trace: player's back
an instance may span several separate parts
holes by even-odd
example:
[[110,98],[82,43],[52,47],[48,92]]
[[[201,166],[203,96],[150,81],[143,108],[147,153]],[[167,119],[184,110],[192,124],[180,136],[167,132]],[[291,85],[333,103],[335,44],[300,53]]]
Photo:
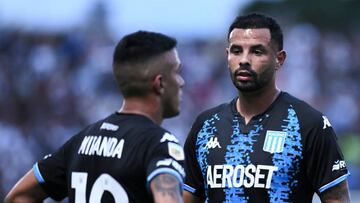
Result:
[[[51,196],[56,199],[61,199],[67,193],[70,202],[152,202],[152,198],[147,188],[148,181],[159,171],[164,170],[159,168],[170,167],[165,170],[175,171],[174,175],[181,174],[173,165],[168,166],[159,164],[159,160],[169,160],[175,157],[169,157],[168,147],[172,144],[177,145],[172,137],[173,136],[144,116],[132,114],[115,113],[104,119],[89,126],[73,137],[58,151],[52,155],[51,159],[38,162],[41,173],[46,176],[45,182],[52,182],[57,184],[44,184],[48,191],[54,193]],[[165,135],[171,135],[164,140]],[[60,171],[65,169],[65,174]],[[66,182],[61,181],[66,178]]]

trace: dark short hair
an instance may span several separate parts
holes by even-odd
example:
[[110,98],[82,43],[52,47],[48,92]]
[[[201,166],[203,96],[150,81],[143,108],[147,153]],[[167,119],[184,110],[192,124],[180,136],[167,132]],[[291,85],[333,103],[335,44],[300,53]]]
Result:
[[251,29],[262,28],[266,28],[270,30],[271,38],[272,41],[278,50],[282,50],[283,48],[283,34],[280,26],[276,21],[276,20],[268,16],[261,14],[256,13],[252,13],[247,15],[237,16],[236,18],[230,26],[228,32],[228,40],[233,29],[237,28],[242,29]]
[[176,47],[177,41],[173,38],[160,33],[145,31],[138,31],[122,38],[116,46],[113,57],[113,70],[120,89],[124,97],[137,96],[144,96],[149,90],[149,85],[147,82],[151,79],[149,74],[155,67],[149,67],[149,61],[154,58]]

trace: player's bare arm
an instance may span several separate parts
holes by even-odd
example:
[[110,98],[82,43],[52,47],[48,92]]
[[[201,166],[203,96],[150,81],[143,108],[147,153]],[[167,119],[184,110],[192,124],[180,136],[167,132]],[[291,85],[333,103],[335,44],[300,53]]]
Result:
[[6,197],[4,202],[7,203],[32,203],[41,202],[46,198],[46,194],[40,186],[34,174],[33,170],[30,170],[23,178],[19,180],[17,184],[13,187]]
[[347,181],[344,181],[339,184],[327,190],[320,194],[320,198],[323,203],[347,203],[351,202],[350,199],[349,191]]
[[182,197],[182,193],[180,185],[181,184],[175,176],[168,174],[161,174],[154,178],[151,182],[151,189],[154,199],[156,203],[178,203],[183,202]]
[[187,203],[202,203],[205,201],[203,200],[198,197],[187,191],[184,191],[183,198],[184,198],[184,202]]

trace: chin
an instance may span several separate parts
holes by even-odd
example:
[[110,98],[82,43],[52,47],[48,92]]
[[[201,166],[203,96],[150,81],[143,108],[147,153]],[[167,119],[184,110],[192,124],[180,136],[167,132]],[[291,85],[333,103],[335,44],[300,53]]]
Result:
[[179,109],[175,109],[177,110],[173,110],[165,112],[163,117],[165,118],[169,118],[174,117],[180,114],[180,113]]
[[259,86],[253,83],[234,83],[235,87],[239,90],[237,91],[244,92],[253,92],[259,90],[260,88]]
[[251,88],[245,87],[247,88],[241,87],[237,87],[238,91],[243,92],[255,92],[260,89],[257,88]]

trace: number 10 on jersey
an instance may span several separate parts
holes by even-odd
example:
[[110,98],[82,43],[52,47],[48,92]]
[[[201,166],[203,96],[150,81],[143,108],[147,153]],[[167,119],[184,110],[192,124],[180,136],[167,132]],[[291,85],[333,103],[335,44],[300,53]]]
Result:
[[[89,199],[89,203],[100,203],[104,192],[107,191],[113,196],[116,203],[128,203],[128,197],[126,192],[122,186],[110,175],[104,173],[99,176],[96,180],[91,188],[91,190]],[[88,173],[82,172],[72,172],[71,177],[71,186],[75,191],[75,203],[86,203],[86,189]]]

